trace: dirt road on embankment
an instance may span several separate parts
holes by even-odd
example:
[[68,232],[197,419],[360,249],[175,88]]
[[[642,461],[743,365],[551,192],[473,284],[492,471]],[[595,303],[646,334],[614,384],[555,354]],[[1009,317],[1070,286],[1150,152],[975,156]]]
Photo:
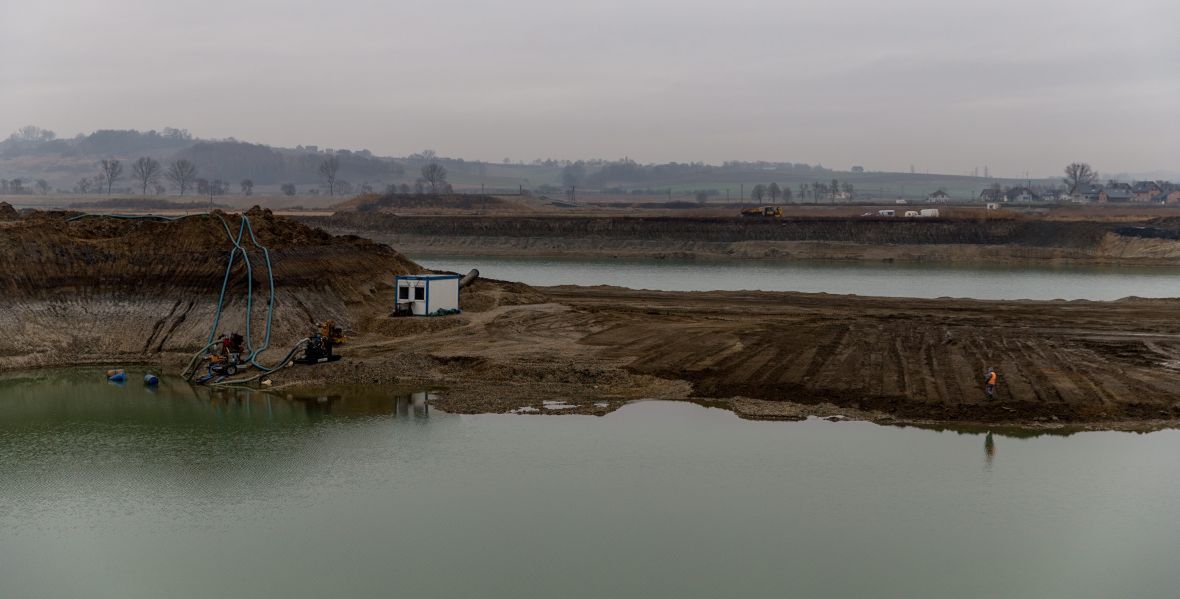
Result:
[[[354,384],[440,389],[438,406],[455,412],[605,413],[634,398],[702,399],[723,404],[748,418],[796,418],[808,415],[841,416],[887,422],[976,422],[1036,426],[1077,425],[1096,428],[1146,428],[1180,425],[1180,301],[1052,302],[877,298],[815,294],[742,292],[674,293],[599,287],[532,288],[516,283],[481,280],[462,292],[460,315],[432,318],[390,317],[392,276],[421,270],[389,247],[356,238],[334,237],[264,211],[247,213],[260,243],[269,248],[277,288],[270,347],[260,362],[272,363],[320,319],[334,319],[350,332],[339,363],[284,368],[270,375],[275,391],[295,394]],[[0,291],[6,306],[0,314],[0,370],[87,364],[122,366],[138,363],[173,372],[207,342],[231,244],[217,214],[168,223],[101,219],[69,222],[62,214],[32,214],[0,221]],[[251,248],[252,272],[240,260],[233,266],[218,331],[245,331],[246,280],[255,282],[254,340],[261,343],[266,317],[259,305],[268,285],[259,248]],[[982,374],[991,365],[1001,373],[998,398],[988,402],[982,391]],[[238,216],[222,215],[234,232],[241,223]]]
[[308,218],[304,221],[337,234],[355,234],[389,244],[410,256],[458,255],[551,257],[883,261],[909,261],[1004,264],[1091,264],[1157,266],[1180,266],[1180,222],[1167,218],[1143,218],[1125,223],[1096,220],[1046,220],[1034,218],[922,219],[837,217],[747,218],[699,217],[463,215],[407,216],[377,213],[338,212],[329,218]]

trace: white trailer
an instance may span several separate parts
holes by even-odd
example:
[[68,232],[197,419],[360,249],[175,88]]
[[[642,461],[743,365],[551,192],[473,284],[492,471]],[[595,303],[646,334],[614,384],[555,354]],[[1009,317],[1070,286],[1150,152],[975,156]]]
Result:
[[459,312],[459,275],[403,275],[395,277],[395,313],[407,313],[417,316],[433,316]]
[[895,210],[878,210],[878,216],[883,217],[892,217],[896,216]]
[[938,209],[921,209],[920,212],[920,217],[935,218],[939,217],[940,213]]

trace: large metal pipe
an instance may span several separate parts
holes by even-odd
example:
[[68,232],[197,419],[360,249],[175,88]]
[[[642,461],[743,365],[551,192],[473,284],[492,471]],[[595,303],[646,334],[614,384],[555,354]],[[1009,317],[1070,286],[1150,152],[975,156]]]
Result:
[[473,269],[461,278],[459,282],[459,287],[462,288],[468,286],[478,278],[480,273],[479,273],[478,269]]

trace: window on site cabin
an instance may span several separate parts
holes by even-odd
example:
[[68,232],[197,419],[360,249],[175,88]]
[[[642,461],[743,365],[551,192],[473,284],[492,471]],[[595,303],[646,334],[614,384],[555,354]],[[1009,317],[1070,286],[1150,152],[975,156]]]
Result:
[[410,296],[409,295],[410,288],[407,286],[403,286],[398,288],[398,300],[408,300]]
[[425,300],[425,287],[416,287],[414,293],[414,300]]

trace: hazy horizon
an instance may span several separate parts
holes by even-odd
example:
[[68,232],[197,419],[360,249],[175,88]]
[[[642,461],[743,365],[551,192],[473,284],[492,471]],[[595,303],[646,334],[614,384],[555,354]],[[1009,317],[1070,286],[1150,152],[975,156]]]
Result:
[[1103,173],[1180,170],[1180,69],[1180,40],[1166,29],[1180,20],[1180,5],[1162,0],[1130,0],[1117,4],[1047,0],[1032,6],[1010,0],[971,6],[927,0],[779,3],[740,0],[723,5],[607,1],[575,6],[529,0],[470,6],[449,0],[430,4],[265,2],[244,6],[221,0],[181,8],[137,0],[101,5],[67,0],[52,3],[6,2],[0,9],[7,30],[0,40],[0,64],[0,133],[33,123],[67,136],[100,128],[187,128],[202,137],[229,137],[287,147],[312,144],[400,156],[431,147],[441,154],[485,161],[630,157],[641,162],[755,160],[819,163],[829,167],[967,174],[988,167],[993,177],[1056,176],[1066,162],[1082,159]]

